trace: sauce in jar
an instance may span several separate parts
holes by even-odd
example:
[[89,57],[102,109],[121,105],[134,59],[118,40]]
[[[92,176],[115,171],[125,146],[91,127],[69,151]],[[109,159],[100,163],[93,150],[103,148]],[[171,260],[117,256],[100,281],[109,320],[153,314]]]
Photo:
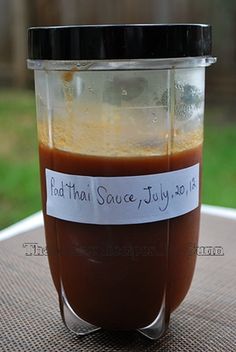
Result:
[[201,162],[201,144],[182,151],[177,151],[170,155],[124,156],[106,156],[88,155],[51,148],[41,143],[39,147],[43,205],[47,246],[50,267],[55,286],[60,291],[60,281],[70,306],[79,317],[90,323],[103,328],[128,330],[145,327],[153,322],[157,316],[163,301],[163,297],[166,295],[165,305],[169,312],[173,311],[181,302],[185,296],[190,286],[195,266],[196,256],[191,250],[198,242],[200,207],[190,212],[172,219],[142,224],[122,225],[99,225],[79,223],[57,219],[46,214],[46,193],[45,172],[46,168],[69,174],[96,176],[130,176],[160,173],[185,168]]

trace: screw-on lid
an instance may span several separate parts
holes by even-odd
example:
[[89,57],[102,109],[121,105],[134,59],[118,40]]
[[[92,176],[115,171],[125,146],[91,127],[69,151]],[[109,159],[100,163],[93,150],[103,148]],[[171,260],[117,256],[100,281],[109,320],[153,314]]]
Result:
[[203,24],[128,24],[120,25],[87,25],[44,27],[33,27],[28,29],[29,59],[54,60],[86,60],[127,59],[145,59],[186,57],[207,56],[211,55],[211,26]]

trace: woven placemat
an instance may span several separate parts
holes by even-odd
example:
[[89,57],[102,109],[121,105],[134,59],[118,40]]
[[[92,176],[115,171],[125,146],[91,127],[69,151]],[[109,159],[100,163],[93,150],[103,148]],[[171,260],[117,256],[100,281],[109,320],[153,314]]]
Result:
[[236,271],[235,267],[236,227],[236,221],[206,215],[202,219],[200,243],[201,246],[212,246],[209,251],[213,254],[215,246],[220,247],[221,256],[198,256],[197,268],[191,288],[184,302],[172,315],[168,332],[160,340],[152,342],[136,332],[118,333],[102,331],[83,337],[78,337],[68,331],[64,326],[60,317],[56,293],[51,281],[46,256],[27,256],[27,243],[38,243],[39,255],[41,253],[39,246],[44,246],[43,228],[0,242],[0,351],[22,352],[27,351],[47,352],[74,351],[90,351],[94,352],[105,351],[196,351],[225,351],[229,352],[236,351],[235,325],[236,321]]

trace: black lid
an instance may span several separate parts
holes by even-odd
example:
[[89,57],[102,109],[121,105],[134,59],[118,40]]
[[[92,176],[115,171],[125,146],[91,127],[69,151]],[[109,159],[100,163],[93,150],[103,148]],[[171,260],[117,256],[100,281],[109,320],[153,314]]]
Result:
[[211,26],[202,24],[147,24],[131,25],[89,25],[67,26],[43,27],[33,27],[28,29],[29,59],[56,60],[93,60],[116,59],[144,59],[206,56],[211,55]]

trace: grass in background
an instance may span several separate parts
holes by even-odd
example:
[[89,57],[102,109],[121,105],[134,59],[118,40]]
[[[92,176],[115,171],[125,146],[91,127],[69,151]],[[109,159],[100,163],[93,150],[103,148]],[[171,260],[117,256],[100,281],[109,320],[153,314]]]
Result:
[[[41,208],[38,167],[37,143],[36,128],[34,93],[30,91],[5,91],[0,91],[0,229],[5,227],[33,213]],[[232,121],[236,113],[224,108],[219,109],[213,108],[209,108],[206,113],[203,179],[203,203],[218,205],[229,207],[236,207],[236,122]]]
[[36,129],[34,96],[33,92],[23,91],[0,91],[0,229],[1,229],[31,214],[41,207],[38,171],[37,148]]
[[236,118],[234,122],[233,119],[236,115],[235,111],[232,117],[232,112],[227,116],[227,110],[225,113],[225,117],[224,122],[215,115],[215,119],[211,117],[212,111],[210,110],[206,112],[205,135],[203,166],[203,203],[223,206],[228,207],[236,207]]

